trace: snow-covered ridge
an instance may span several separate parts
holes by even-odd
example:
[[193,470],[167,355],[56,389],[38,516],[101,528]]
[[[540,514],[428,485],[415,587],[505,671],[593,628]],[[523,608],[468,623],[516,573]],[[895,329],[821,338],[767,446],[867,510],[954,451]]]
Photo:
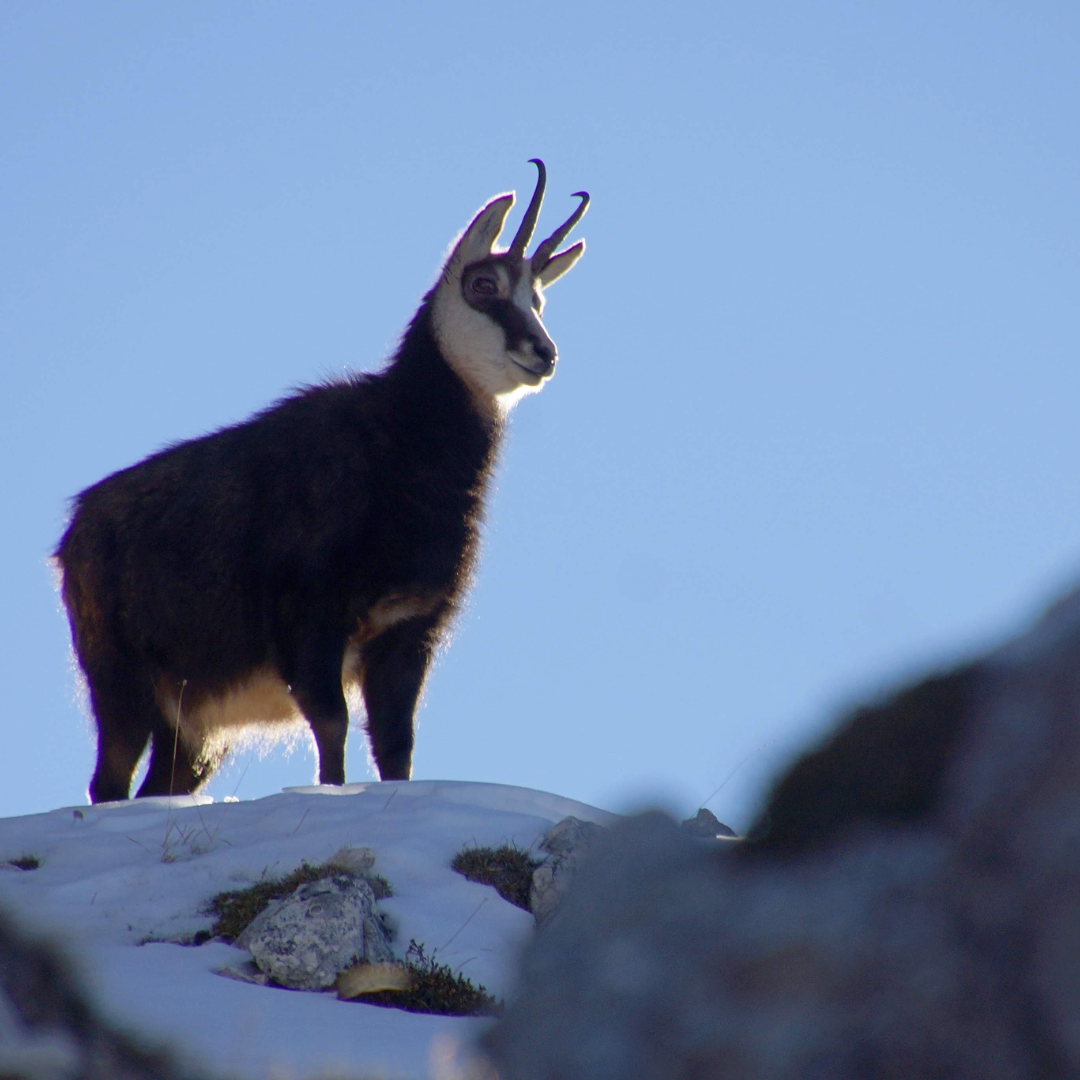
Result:
[[499,997],[510,993],[512,961],[534,925],[531,915],[502,900],[491,888],[471,883],[449,869],[450,859],[465,845],[535,844],[552,825],[569,815],[604,825],[614,815],[556,795],[511,786],[447,781],[413,781],[289,789],[280,795],[247,802],[214,803],[206,797],[158,798],[60,809],[44,814],[0,820],[0,862],[29,856],[40,861],[38,869],[0,871],[0,903],[30,925],[66,943],[101,1008],[119,1024],[163,1038],[217,1071],[248,1077],[311,1076],[336,1068],[342,1075],[427,1076],[452,1042],[467,1041],[486,1021],[418,1015],[340,1001],[332,995],[298,993],[248,985],[218,976],[214,971],[245,958],[247,954],[217,942],[194,948],[173,944],[211,926],[202,906],[217,893],[287,874],[302,862],[322,863],[344,846],[367,846],[376,852],[375,870],[389,881],[395,894],[379,904],[394,923],[401,955],[412,938]]

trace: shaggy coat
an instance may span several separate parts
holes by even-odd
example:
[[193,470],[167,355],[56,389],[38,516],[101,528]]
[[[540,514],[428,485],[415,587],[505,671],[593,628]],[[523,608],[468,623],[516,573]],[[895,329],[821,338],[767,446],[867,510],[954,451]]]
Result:
[[345,695],[363,698],[370,749],[382,780],[410,778],[414,715],[430,660],[472,577],[485,494],[509,405],[519,395],[539,388],[554,371],[557,350],[540,321],[544,287],[566,272],[583,252],[583,242],[552,254],[589,204],[587,194],[574,214],[528,258],[525,253],[543,198],[545,170],[539,161],[538,185],[509,251],[492,248],[515,197],[500,195],[481,209],[456,245],[385,370],[304,389],[243,423],[169,448],[90,487],[76,498],[70,525],[55,552],[76,653],[86,677],[100,737],[90,796],[94,802],[127,798],[135,768],[149,741],[152,753],[139,795],[192,792],[204,781],[241,731],[265,732],[306,719],[318,747],[320,782],[342,785],[349,714]]
[[[141,795],[194,790],[225,747],[205,754],[204,738],[233,724],[292,720],[289,693],[316,735],[322,783],[344,783],[344,742],[349,718],[342,683],[362,688],[372,753],[382,779],[408,778],[413,744],[412,715],[433,652],[470,579],[485,491],[501,433],[499,419],[483,418],[433,342],[428,303],[424,303],[387,371],[306,389],[239,425],[171,447],[94,485],[77,497],[71,523],[57,549],[76,652],[87,678],[102,751],[90,790],[92,801],[126,798],[135,767],[149,737],[154,747]],[[189,738],[176,739],[177,718]]]

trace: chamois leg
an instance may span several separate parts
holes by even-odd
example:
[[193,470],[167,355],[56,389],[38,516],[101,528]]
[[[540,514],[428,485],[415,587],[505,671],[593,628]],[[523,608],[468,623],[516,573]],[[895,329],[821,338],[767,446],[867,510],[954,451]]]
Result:
[[155,726],[152,736],[150,759],[147,774],[137,793],[138,797],[158,795],[184,795],[192,793],[208,779],[216,763],[207,760],[189,746],[172,725],[161,719]]
[[86,671],[98,732],[97,762],[89,787],[90,800],[94,803],[127,799],[135,769],[150,737],[158,711],[149,674],[140,670],[124,670],[121,665]]
[[336,696],[340,700],[332,701],[333,695],[328,687],[320,693],[307,689],[301,691],[294,685],[293,694],[306,718],[315,738],[319,761],[319,784],[341,785],[345,783],[345,750],[348,728],[348,711],[339,683]]
[[349,717],[341,681],[342,647],[333,647],[322,636],[310,642],[290,680],[292,695],[312,730],[316,743],[319,761],[319,783],[340,785],[345,783],[345,754]]
[[367,714],[367,731],[372,752],[382,781],[411,778],[411,761],[414,742],[414,714],[431,656],[430,625],[427,621],[413,620],[394,627],[366,645],[363,651],[362,662],[363,669],[362,688]]

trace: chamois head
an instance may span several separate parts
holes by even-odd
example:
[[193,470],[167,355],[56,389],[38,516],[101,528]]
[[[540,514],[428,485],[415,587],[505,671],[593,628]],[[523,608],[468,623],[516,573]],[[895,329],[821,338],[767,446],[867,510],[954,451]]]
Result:
[[456,243],[443,268],[432,298],[434,332],[443,354],[482,405],[508,407],[523,394],[537,389],[554,371],[558,350],[540,321],[544,303],[543,290],[569,270],[585,250],[583,240],[560,252],[555,251],[585,213],[590,199],[586,192],[574,193],[582,201],[573,214],[528,257],[526,253],[542,206],[547,172],[541,159],[531,159],[539,171],[536,189],[509,249],[496,251],[495,244],[516,196],[512,192],[492,199],[477,214]]

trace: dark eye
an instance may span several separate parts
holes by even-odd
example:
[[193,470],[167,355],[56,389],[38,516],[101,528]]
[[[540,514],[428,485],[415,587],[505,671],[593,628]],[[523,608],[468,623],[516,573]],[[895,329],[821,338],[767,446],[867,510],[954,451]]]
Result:
[[480,276],[473,279],[471,286],[473,292],[477,295],[487,297],[498,295],[498,286],[494,279],[484,276]]

